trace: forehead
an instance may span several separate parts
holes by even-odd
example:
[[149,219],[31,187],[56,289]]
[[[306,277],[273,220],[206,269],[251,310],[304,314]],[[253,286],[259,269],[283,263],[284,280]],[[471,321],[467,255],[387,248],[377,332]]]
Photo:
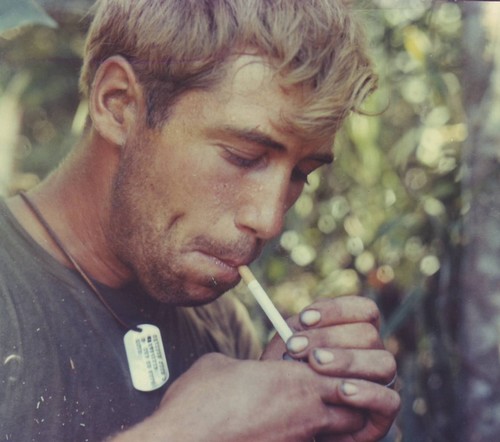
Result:
[[233,102],[241,104],[246,103],[250,106],[259,105],[276,116],[277,121],[280,115],[289,113],[298,107],[303,100],[303,95],[298,88],[283,88],[280,83],[280,76],[264,58],[256,55],[241,55],[231,57],[225,66],[225,75],[212,91],[220,101],[226,104]]
[[314,150],[331,152],[334,137],[313,138],[297,131],[289,121],[299,113],[307,97],[307,91],[299,87],[283,87],[282,78],[266,59],[257,55],[240,55],[232,58],[227,64],[224,77],[213,90],[208,91],[210,106],[205,106],[205,116],[213,120],[217,114],[236,125],[241,125],[248,129],[253,129],[267,133],[272,133],[304,146],[313,146]]

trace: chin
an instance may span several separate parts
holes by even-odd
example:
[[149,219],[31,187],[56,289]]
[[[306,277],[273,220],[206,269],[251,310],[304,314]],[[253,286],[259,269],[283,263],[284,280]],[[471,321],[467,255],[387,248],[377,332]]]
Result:
[[170,284],[166,285],[162,284],[144,284],[145,288],[152,297],[162,303],[177,306],[187,307],[192,306],[198,306],[212,302],[237,284],[225,285],[216,285],[211,281],[205,284],[189,283],[184,283],[181,285]]
[[135,273],[144,289],[155,299],[166,304],[182,306],[193,306],[205,304],[213,301],[238,284],[240,280],[239,274],[232,272],[228,274],[221,272],[217,273],[213,268],[206,268],[201,265],[190,263],[182,265],[181,260],[177,260],[177,265],[173,267],[168,267],[163,264],[167,259],[151,260],[147,266],[141,266]]
[[211,285],[210,287],[197,285],[190,287],[186,287],[183,291],[183,296],[178,305],[189,306],[194,306],[206,304],[212,302],[221,296],[235,286],[237,284],[227,284],[225,285]]

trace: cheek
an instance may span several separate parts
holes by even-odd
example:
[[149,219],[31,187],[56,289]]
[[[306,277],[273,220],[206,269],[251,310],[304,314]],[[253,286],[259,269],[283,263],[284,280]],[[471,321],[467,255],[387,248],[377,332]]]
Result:
[[237,207],[239,199],[239,195],[241,195],[240,183],[236,180],[226,179],[218,174],[211,182],[205,189],[205,195],[207,199],[207,204],[213,205],[212,209],[217,216],[221,217],[228,213],[230,213]]
[[198,162],[190,163],[188,171],[173,184],[178,191],[175,197],[178,207],[182,207],[184,212],[194,218],[198,221],[216,223],[221,219],[231,215],[237,205],[237,203],[241,181],[237,179],[220,165],[209,158],[205,158],[205,162],[201,164]]

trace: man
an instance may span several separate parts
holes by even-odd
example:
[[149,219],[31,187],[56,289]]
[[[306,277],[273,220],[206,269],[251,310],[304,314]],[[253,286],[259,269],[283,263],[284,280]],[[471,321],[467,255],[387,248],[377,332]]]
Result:
[[[375,88],[375,77],[363,48],[362,33],[344,4],[336,0],[209,0],[99,0],[85,50],[81,87],[89,102],[89,121],[82,139],[62,165],[28,195],[13,197],[0,207],[2,236],[0,301],[1,409],[0,433],[8,440],[65,441],[95,440],[134,441],[376,441],[387,432],[399,408],[399,395],[386,386],[395,376],[394,358],[384,349],[377,331],[378,311],[371,301],[358,297],[319,301],[289,321],[295,335],[285,344],[275,337],[260,356],[246,313],[232,297],[221,295],[239,282],[238,267],[253,262],[266,242],[280,232],[285,214],[299,196],[310,172],[332,161],[331,145],[340,123]],[[146,352],[148,366],[135,365]]]

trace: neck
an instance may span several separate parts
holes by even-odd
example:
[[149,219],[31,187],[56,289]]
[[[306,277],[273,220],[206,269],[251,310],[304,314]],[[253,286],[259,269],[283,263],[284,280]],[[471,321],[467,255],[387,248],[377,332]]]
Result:
[[[112,172],[116,167],[118,156],[117,150],[91,134],[88,139],[77,146],[63,164],[38,186],[27,194],[36,206],[68,252],[90,277],[111,287],[119,287],[132,279],[132,272],[114,254],[109,244],[106,233],[110,211],[110,197]],[[50,235],[19,196],[6,201],[14,215],[28,232],[44,249],[65,266],[73,267]]]

